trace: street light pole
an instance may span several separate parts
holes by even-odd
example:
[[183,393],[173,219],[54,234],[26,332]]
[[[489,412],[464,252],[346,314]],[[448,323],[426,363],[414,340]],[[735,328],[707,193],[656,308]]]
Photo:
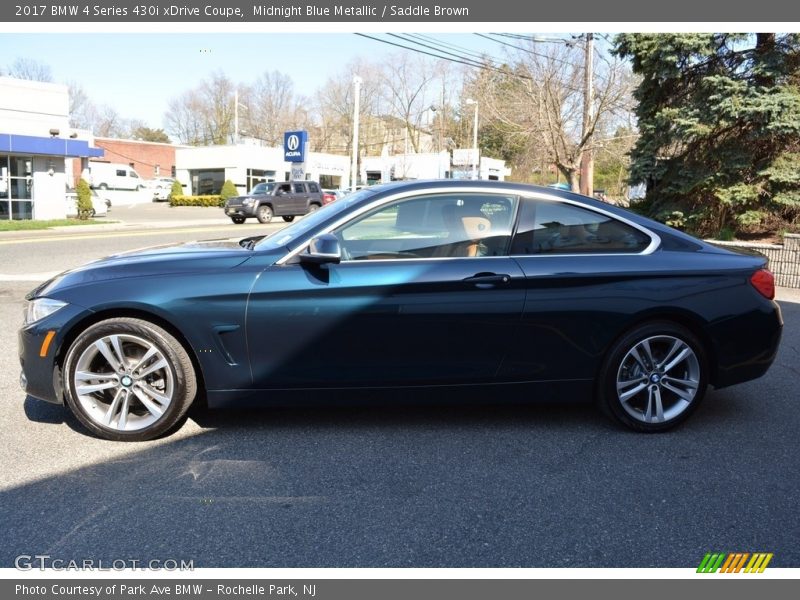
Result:
[[594,93],[593,86],[593,33],[586,33],[584,68],[584,94],[583,127],[582,137],[585,143],[581,158],[580,193],[589,196],[593,196],[593,176],[594,172],[593,157],[593,135],[590,133],[594,117],[593,112]]
[[356,75],[353,79],[354,89],[354,104],[353,127],[352,155],[351,174],[351,191],[355,191],[357,183],[358,167],[358,149],[359,127],[360,99],[360,90],[363,79]]
[[239,136],[239,95],[238,88],[235,92],[234,107],[235,111],[234,118],[234,145],[238,144]]
[[[235,90],[234,105],[234,137],[233,141],[234,145],[238,145],[239,141],[239,136],[240,132],[239,125],[239,109],[240,105],[239,98],[239,94],[238,90]],[[241,107],[246,109],[247,107],[242,104]]]
[[479,158],[478,145],[478,102],[473,99],[466,99],[466,105],[474,105],[473,141],[473,163],[472,180],[478,180],[478,162]]

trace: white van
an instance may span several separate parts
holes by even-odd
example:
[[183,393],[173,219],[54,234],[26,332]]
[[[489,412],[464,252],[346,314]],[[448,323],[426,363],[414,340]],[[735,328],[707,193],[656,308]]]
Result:
[[91,187],[104,190],[108,189],[135,190],[143,189],[146,185],[145,181],[139,175],[135,170],[128,165],[119,163],[89,162],[90,179],[89,182]]

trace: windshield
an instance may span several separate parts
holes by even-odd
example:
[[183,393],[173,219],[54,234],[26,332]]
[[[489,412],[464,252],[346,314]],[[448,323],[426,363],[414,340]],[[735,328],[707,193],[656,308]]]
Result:
[[297,241],[310,231],[329,220],[335,220],[337,216],[367,197],[374,195],[374,190],[365,189],[358,192],[350,194],[317,210],[288,226],[266,237],[254,246],[260,250],[271,250],[285,247],[294,248],[296,239]]
[[261,183],[255,186],[251,191],[251,195],[260,195],[267,194],[271,193],[275,186],[275,182],[271,182],[267,183]]

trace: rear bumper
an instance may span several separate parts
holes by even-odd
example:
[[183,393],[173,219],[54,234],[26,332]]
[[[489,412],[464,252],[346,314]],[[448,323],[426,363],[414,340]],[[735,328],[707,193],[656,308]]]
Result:
[[711,338],[715,340],[715,351],[717,368],[711,383],[718,389],[758,378],[766,373],[774,361],[778,351],[782,334],[783,320],[779,306],[774,301],[765,301],[761,308],[714,325],[710,329]]

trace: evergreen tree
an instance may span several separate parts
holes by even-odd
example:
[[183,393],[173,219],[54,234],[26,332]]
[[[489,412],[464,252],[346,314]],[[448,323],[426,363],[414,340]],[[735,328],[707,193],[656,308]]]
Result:
[[220,195],[223,201],[229,199],[229,198],[238,196],[239,194],[235,186],[231,180],[226,180],[223,185],[221,189]]
[[82,220],[86,220],[92,215],[93,207],[91,195],[92,193],[89,185],[87,181],[81,178],[78,183],[76,190],[77,196],[77,210],[78,218]]
[[757,231],[776,228],[776,224],[797,219],[800,212],[800,34],[710,34],[688,33],[684,34],[620,34],[616,39],[616,53],[631,60],[633,71],[642,78],[635,93],[640,136],[632,151],[631,182],[647,182],[646,208],[654,217],[681,223],[699,235],[717,235],[724,229]]

